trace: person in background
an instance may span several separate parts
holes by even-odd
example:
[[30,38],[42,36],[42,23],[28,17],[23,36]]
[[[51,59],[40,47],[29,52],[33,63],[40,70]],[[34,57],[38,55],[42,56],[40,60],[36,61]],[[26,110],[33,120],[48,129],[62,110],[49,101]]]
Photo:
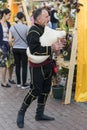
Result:
[[59,19],[58,21],[57,11],[54,7],[53,5],[51,8],[50,16],[50,20],[52,25],[52,29],[56,30],[57,26],[58,28]]
[[[26,83],[27,77],[27,68],[28,58],[26,52],[27,47],[27,43],[26,39],[28,31],[29,31],[29,27],[28,26],[24,24],[25,16],[22,12],[18,12],[17,15],[17,19],[18,19],[17,23],[13,26],[11,26],[9,33],[9,40],[11,47],[12,45],[12,39],[14,39],[13,50],[14,57],[15,61],[15,69],[17,81],[17,87],[22,87],[22,89],[25,89],[29,87],[29,85],[30,84]],[[22,70],[22,76],[21,73],[21,68]],[[21,80],[22,78],[22,82]]]
[[[51,9],[51,8],[52,7],[48,6],[44,8],[48,9],[47,10],[49,14],[49,18],[50,17]],[[47,25],[48,27],[52,28],[52,24],[50,19]]]
[[38,54],[39,56],[46,55],[50,55],[49,58],[44,61],[44,62],[36,64],[36,63],[29,61],[31,76],[31,81],[30,88],[31,88],[25,97],[20,109],[19,109],[17,117],[17,125],[19,128],[23,128],[24,126],[24,119],[25,113],[27,109],[34,100],[37,99],[37,106],[35,120],[38,121],[53,121],[54,119],[54,117],[50,117],[50,116],[44,114],[45,107],[48,96],[51,88],[52,74],[52,52],[56,51],[63,47],[63,45],[61,44],[55,43],[51,46],[44,46],[46,47],[41,46],[41,44],[39,40],[40,37],[44,32],[45,25],[47,25],[50,19],[48,12],[45,8],[38,8],[34,13],[34,26],[32,26],[29,30],[27,38],[28,45],[31,53],[32,54],[37,56],[37,60],[38,58]]
[[35,11],[37,8],[38,7],[34,7],[34,8],[30,17],[31,26],[34,25],[34,19],[33,15]]
[[[2,87],[6,87],[7,88],[12,86],[9,84],[10,82],[11,84],[15,84],[14,80],[12,80],[12,76],[14,67],[14,58],[10,59],[11,55],[10,51],[9,38],[9,33],[10,23],[7,21],[9,20],[11,15],[11,11],[10,10],[6,8],[7,9],[5,9],[1,11],[0,12],[0,65],[2,68],[2,81],[1,85]],[[6,76],[7,70],[8,68],[8,74],[9,80],[8,78],[9,83],[8,84],[6,80]]]

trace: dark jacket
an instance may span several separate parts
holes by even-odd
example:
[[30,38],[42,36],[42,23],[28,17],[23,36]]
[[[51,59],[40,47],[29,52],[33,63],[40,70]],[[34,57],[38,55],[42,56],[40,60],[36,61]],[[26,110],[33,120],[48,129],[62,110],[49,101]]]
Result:
[[38,55],[51,55],[52,51],[51,53],[51,47],[50,46],[48,47],[49,46],[43,47],[42,48],[40,41],[39,40],[40,36],[44,33],[44,28],[41,26],[36,24],[30,28],[29,31],[27,38],[28,45],[30,49],[31,54]]
[[[30,50],[31,54],[36,55],[42,56],[43,55],[50,55],[50,59],[48,59],[49,60],[42,63],[43,64],[38,64],[38,66],[40,66],[48,63],[49,61],[50,60],[51,60],[52,52],[51,47],[50,46],[46,46],[46,47],[41,46],[41,44],[39,40],[40,36],[44,33],[44,28],[41,26],[37,24],[36,24],[32,26],[29,30],[27,38],[28,45]],[[35,66],[37,66],[36,64]]]
[[[9,41],[3,41],[3,31],[1,23],[0,24],[0,47],[3,51],[3,53],[5,53],[9,51],[10,50],[10,46],[8,42]],[[8,28],[10,28],[10,23],[8,21],[7,24]]]
[[[3,31],[1,23],[0,24],[0,45],[4,43],[2,43],[3,41]],[[8,21],[7,24],[8,28],[10,28],[10,23]]]
[[53,9],[50,14],[50,21],[53,23],[57,23],[58,21],[58,19],[55,19],[54,14],[55,13],[57,13],[57,11]]

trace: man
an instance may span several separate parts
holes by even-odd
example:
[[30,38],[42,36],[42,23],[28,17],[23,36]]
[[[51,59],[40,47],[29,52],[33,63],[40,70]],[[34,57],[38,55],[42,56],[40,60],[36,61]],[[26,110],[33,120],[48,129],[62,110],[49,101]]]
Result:
[[25,113],[27,109],[34,99],[35,100],[37,97],[37,106],[35,120],[37,121],[44,120],[48,120],[50,121],[55,119],[46,115],[44,115],[45,103],[46,105],[47,98],[50,91],[51,86],[52,72],[52,63],[51,65],[52,59],[52,52],[60,49],[64,46],[61,44],[54,43],[52,46],[46,47],[42,47],[40,41],[39,42],[39,37],[43,34],[45,25],[47,25],[50,19],[49,15],[46,9],[44,8],[40,8],[36,10],[34,14],[34,19],[35,23],[34,24],[30,29],[27,37],[28,45],[30,49],[31,54],[36,55],[38,59],[38,54],[39,56],[46,55],[50,55],[50,57],[42,63],[36,64],[30,61],[29,62],[31,74],[31,88],[30,90],[25,97],[21,107],[18,113],[17,120],[17,124],[19,128],[23,128],[24,126],[24,119]]

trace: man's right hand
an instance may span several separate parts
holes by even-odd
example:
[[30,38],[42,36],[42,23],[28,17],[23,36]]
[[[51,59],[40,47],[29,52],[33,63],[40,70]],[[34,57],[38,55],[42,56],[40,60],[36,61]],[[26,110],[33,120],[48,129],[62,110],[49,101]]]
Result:
[[66,44],[66,39],[64,38],[59,39],[57,42],[56,42],[52,44],[52,48],[53,52],[60,51],[62,48],[63,50],[63,48]]

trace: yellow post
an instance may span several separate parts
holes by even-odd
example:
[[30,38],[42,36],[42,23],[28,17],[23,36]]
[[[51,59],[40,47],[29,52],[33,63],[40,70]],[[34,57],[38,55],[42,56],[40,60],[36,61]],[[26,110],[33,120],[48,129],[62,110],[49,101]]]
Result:
[[15,0],[8,0],[10,11],[11,9],[11,16],[10,21],[11,23],[14,22],[14,18],[17,13],[19,10],[18,4],[15,3]]
[[77,78],[76,85],[75,100],[78,102],[83,102],[87,101],[87,0],[78,0],[80,1],[78,2],[83,4],[83,7],[80,8],[80,12],[78,14],[78,28],[77,26],[78,30],[78,48],[77,63]]

